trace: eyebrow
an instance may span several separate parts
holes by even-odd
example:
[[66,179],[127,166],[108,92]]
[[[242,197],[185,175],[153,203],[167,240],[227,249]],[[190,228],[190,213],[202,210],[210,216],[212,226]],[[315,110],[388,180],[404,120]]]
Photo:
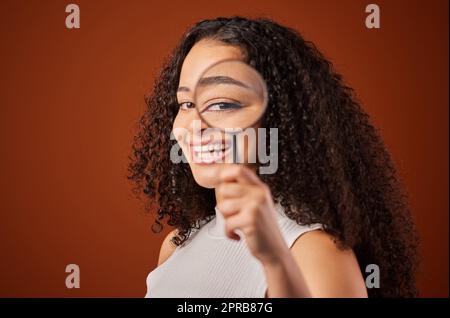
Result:
[[[203,86],[211,85],[228,84],[235,85],[249,89],[250,89],[250,87],[243,83],[237,80],[227,76],[214,76],[210,77],[204,77],[199,80],[198,85]],[[190,91],[189,87],[181,86],[177,88],[177,92],[182,92],[180,91],[188,92]]]

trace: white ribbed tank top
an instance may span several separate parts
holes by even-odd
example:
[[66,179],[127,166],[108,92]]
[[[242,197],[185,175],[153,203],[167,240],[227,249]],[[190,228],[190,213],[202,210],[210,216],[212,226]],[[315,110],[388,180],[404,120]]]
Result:
[[[264,298],[267,287],[262,265],[249,251],[244,240],[236,241],[226,237],[224,228],[225,224],[222,213],[216,207],[215,212],[215,218],[203,225],[197,230],[193,230],[187,242],[182,246],[178,246],[170,256],[159,266],[148,274],[146,282],[147,288],[146,298]],[[281,206],[277,204],[276,208],[279,227],[289,249],[297,238],[308,231],[322,228],[321,224],[314,224],[307,226],[301,226],[286,216]]]

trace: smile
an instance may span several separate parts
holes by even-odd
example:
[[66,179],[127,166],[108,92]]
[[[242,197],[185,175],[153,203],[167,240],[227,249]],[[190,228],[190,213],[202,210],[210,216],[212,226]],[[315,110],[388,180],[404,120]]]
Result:
[[192,161],[197,164],[211,164],[215,163],[224,162],[224,159],[231,149],[231,145],[228,143],[216,142],[218,143],[211,143],[204,145],[190,145],[189,149],[192,156]]

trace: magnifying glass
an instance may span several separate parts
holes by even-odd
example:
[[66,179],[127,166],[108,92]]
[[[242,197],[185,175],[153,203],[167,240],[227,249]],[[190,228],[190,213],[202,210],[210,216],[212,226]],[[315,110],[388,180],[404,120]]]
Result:
[[246,129],[256,124],[261,118],[267,108],[268,100],[267,86],[261,75],[252,67],[243,61],[235,59],[226,59],[211,65],[205,69],[199,77],[194,88],[194,101],[195,107],[202,121],[212,128],[218,129],[222,133],[227,136],[231,136],[233,153],[232,159],[233,163],[238,163],[240,154],[238,153],[237,140],[237,135]]

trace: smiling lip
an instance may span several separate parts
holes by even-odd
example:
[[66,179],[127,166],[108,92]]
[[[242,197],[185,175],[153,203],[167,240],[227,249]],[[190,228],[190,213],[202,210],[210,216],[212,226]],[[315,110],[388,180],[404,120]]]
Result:
[[193,163],[200,164],[211,164],[219,162],[224,162],[224,159],[229,152],[230,152],[231,146],[229,142],[211,142],[206,144],[202,143],[192,144],[189,145],[189,155]]

